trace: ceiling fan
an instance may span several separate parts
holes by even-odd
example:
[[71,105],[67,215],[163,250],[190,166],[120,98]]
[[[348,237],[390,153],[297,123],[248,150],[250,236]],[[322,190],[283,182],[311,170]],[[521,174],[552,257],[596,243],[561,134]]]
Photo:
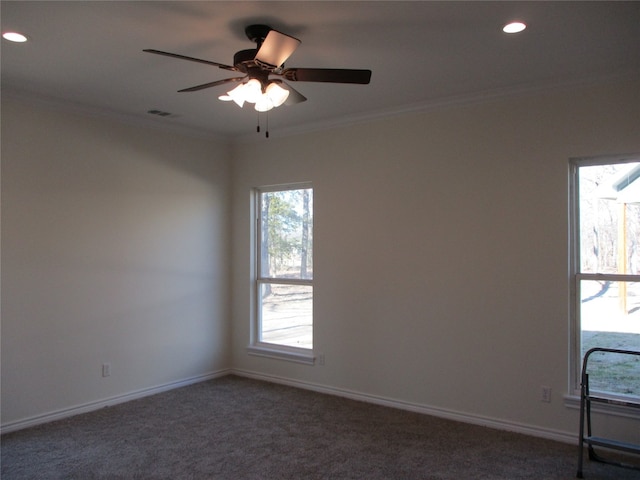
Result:
[[305,97],[283,81],[320,82],[355,84],[369,84],[371,76],[371,70],[312,68],[285,68],[284,63],[300,44],[300,40],[264,25],[250,25],[245,28],[245,33],[250,40],[256,43],[257,48],[238,51],[234,56],[233,66],[153,49],[145,49],[146,52],[210,65],[226,70],[243,73],[244,76],[228,78],[180,90],[178,92],[192,92],[227,84],[240,84],[219,98],[225,101],[233,101],[241,107],[246,102],[255,104],[255,109],[262,112],[284,104],[289,105],[306,101]]

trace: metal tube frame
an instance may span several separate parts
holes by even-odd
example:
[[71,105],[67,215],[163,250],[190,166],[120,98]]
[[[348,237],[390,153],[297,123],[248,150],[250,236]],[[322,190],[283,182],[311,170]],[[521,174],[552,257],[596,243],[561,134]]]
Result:
[[[593,446],[597,444],[604,447],[619,450],[636,454],[640,454],[640,445],[628,444],[605,439],[595,439],[592,435],[591,410],[591,402],[594,401],[628,406],[640,409],[640,403],[616,399],[601,397],[591,397],[589,389],[589,376],[587,370],[588,359],[592,353],[599,352],[625,354],[640,356],[640,351],[625,350],[596,347],[586,351],[583,360],[581,374],[580,412],[579,444],[577,478],[583,478],[583,468],[584,448],[585,442],[588,447],[588,454],[590,460],[626,468],[636,469],[640,470],[640,465],[628,464],[627,463],[609,460],[597,454]],[[585,434],[585,415],[586,419],[587,434],[585,438]]]

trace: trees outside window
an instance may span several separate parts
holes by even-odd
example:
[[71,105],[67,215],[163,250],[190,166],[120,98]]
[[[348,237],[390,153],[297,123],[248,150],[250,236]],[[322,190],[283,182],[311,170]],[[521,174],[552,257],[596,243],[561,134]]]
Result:
[[313,349],[313,190],[309,184],[280,187],[256,189],[257,254],[256,293],[256,334],[254,343],[273,345],[288,348]]
[[[573,387],[579,389],[581,360],[589,348],[598,347],[640,351],[640,156],[635,158],[583,159],[572,161],[571,168],[572,213],[572,284],[573,299],[571,311],[574,328],[574,353],[572,361]],[[634,356],[606,353],[596,353],[589,359],[590,376],[589,381],[590,389],[612,396],[631,397],[640,400],[640,364]]]

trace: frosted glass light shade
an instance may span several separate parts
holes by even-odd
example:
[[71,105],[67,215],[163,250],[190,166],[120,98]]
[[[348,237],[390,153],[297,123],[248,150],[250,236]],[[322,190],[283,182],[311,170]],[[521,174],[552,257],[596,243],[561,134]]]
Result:
[[265,112],[270,110],[275,106],[274,104],[267,94],[265,92],[256,103],[255,106],[255,110],[259,112]]
[[279,107],[285,102],[289,95],[289,91],[283,88],[276,83],[270,83],[266,89],[265,93],[273,104],[274,107]]
[[261,98],[262,94],[262,86],[259,80],[255,79],[250,79],[245,85],[243,92],[245,101],[249,103],[255,103]]
[[230,91],[228,92],[228,96],[240,107],[242,107],[245,101],[244,88],[245,90],[245,84],[241,84],[236,87]]
[[242,108],[245,102],[251,103],[255,103],[255,110],[262,112],[268,111],[283,104],[288,98],[290,91],[280,86],[279,81],[272,81],[268,84],[263,93],[262,84],[259,80],[252,78],[248,82],[240,84],[225,94],[218,96],[219,100],[224,101],[233,101]]

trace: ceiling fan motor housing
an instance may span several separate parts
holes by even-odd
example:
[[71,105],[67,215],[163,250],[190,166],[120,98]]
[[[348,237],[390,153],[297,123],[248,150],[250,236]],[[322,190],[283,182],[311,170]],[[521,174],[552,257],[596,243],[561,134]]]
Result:
[[248,49],[242,50],[237,52],[234,56],[233,65],[242,70],[242,66],[244,66],[255,63],[254,60],[258,50],[256,49]]
[[268,82],[269,71],[264,70],[261,66],[256,63],[255,58],[258,49],[248,49],[246,50],[241,50],[234,55],[234,66],[240,71],[247,74],[249,78],[254,79],[254,78],[260,81],[264,89],[267,86]]
[[272,29],[270,26],[258,24],[256,25],[250,25],[245,28],[245,33],[248,38],[253,42],[257,43],[259,49],[267,35]]

